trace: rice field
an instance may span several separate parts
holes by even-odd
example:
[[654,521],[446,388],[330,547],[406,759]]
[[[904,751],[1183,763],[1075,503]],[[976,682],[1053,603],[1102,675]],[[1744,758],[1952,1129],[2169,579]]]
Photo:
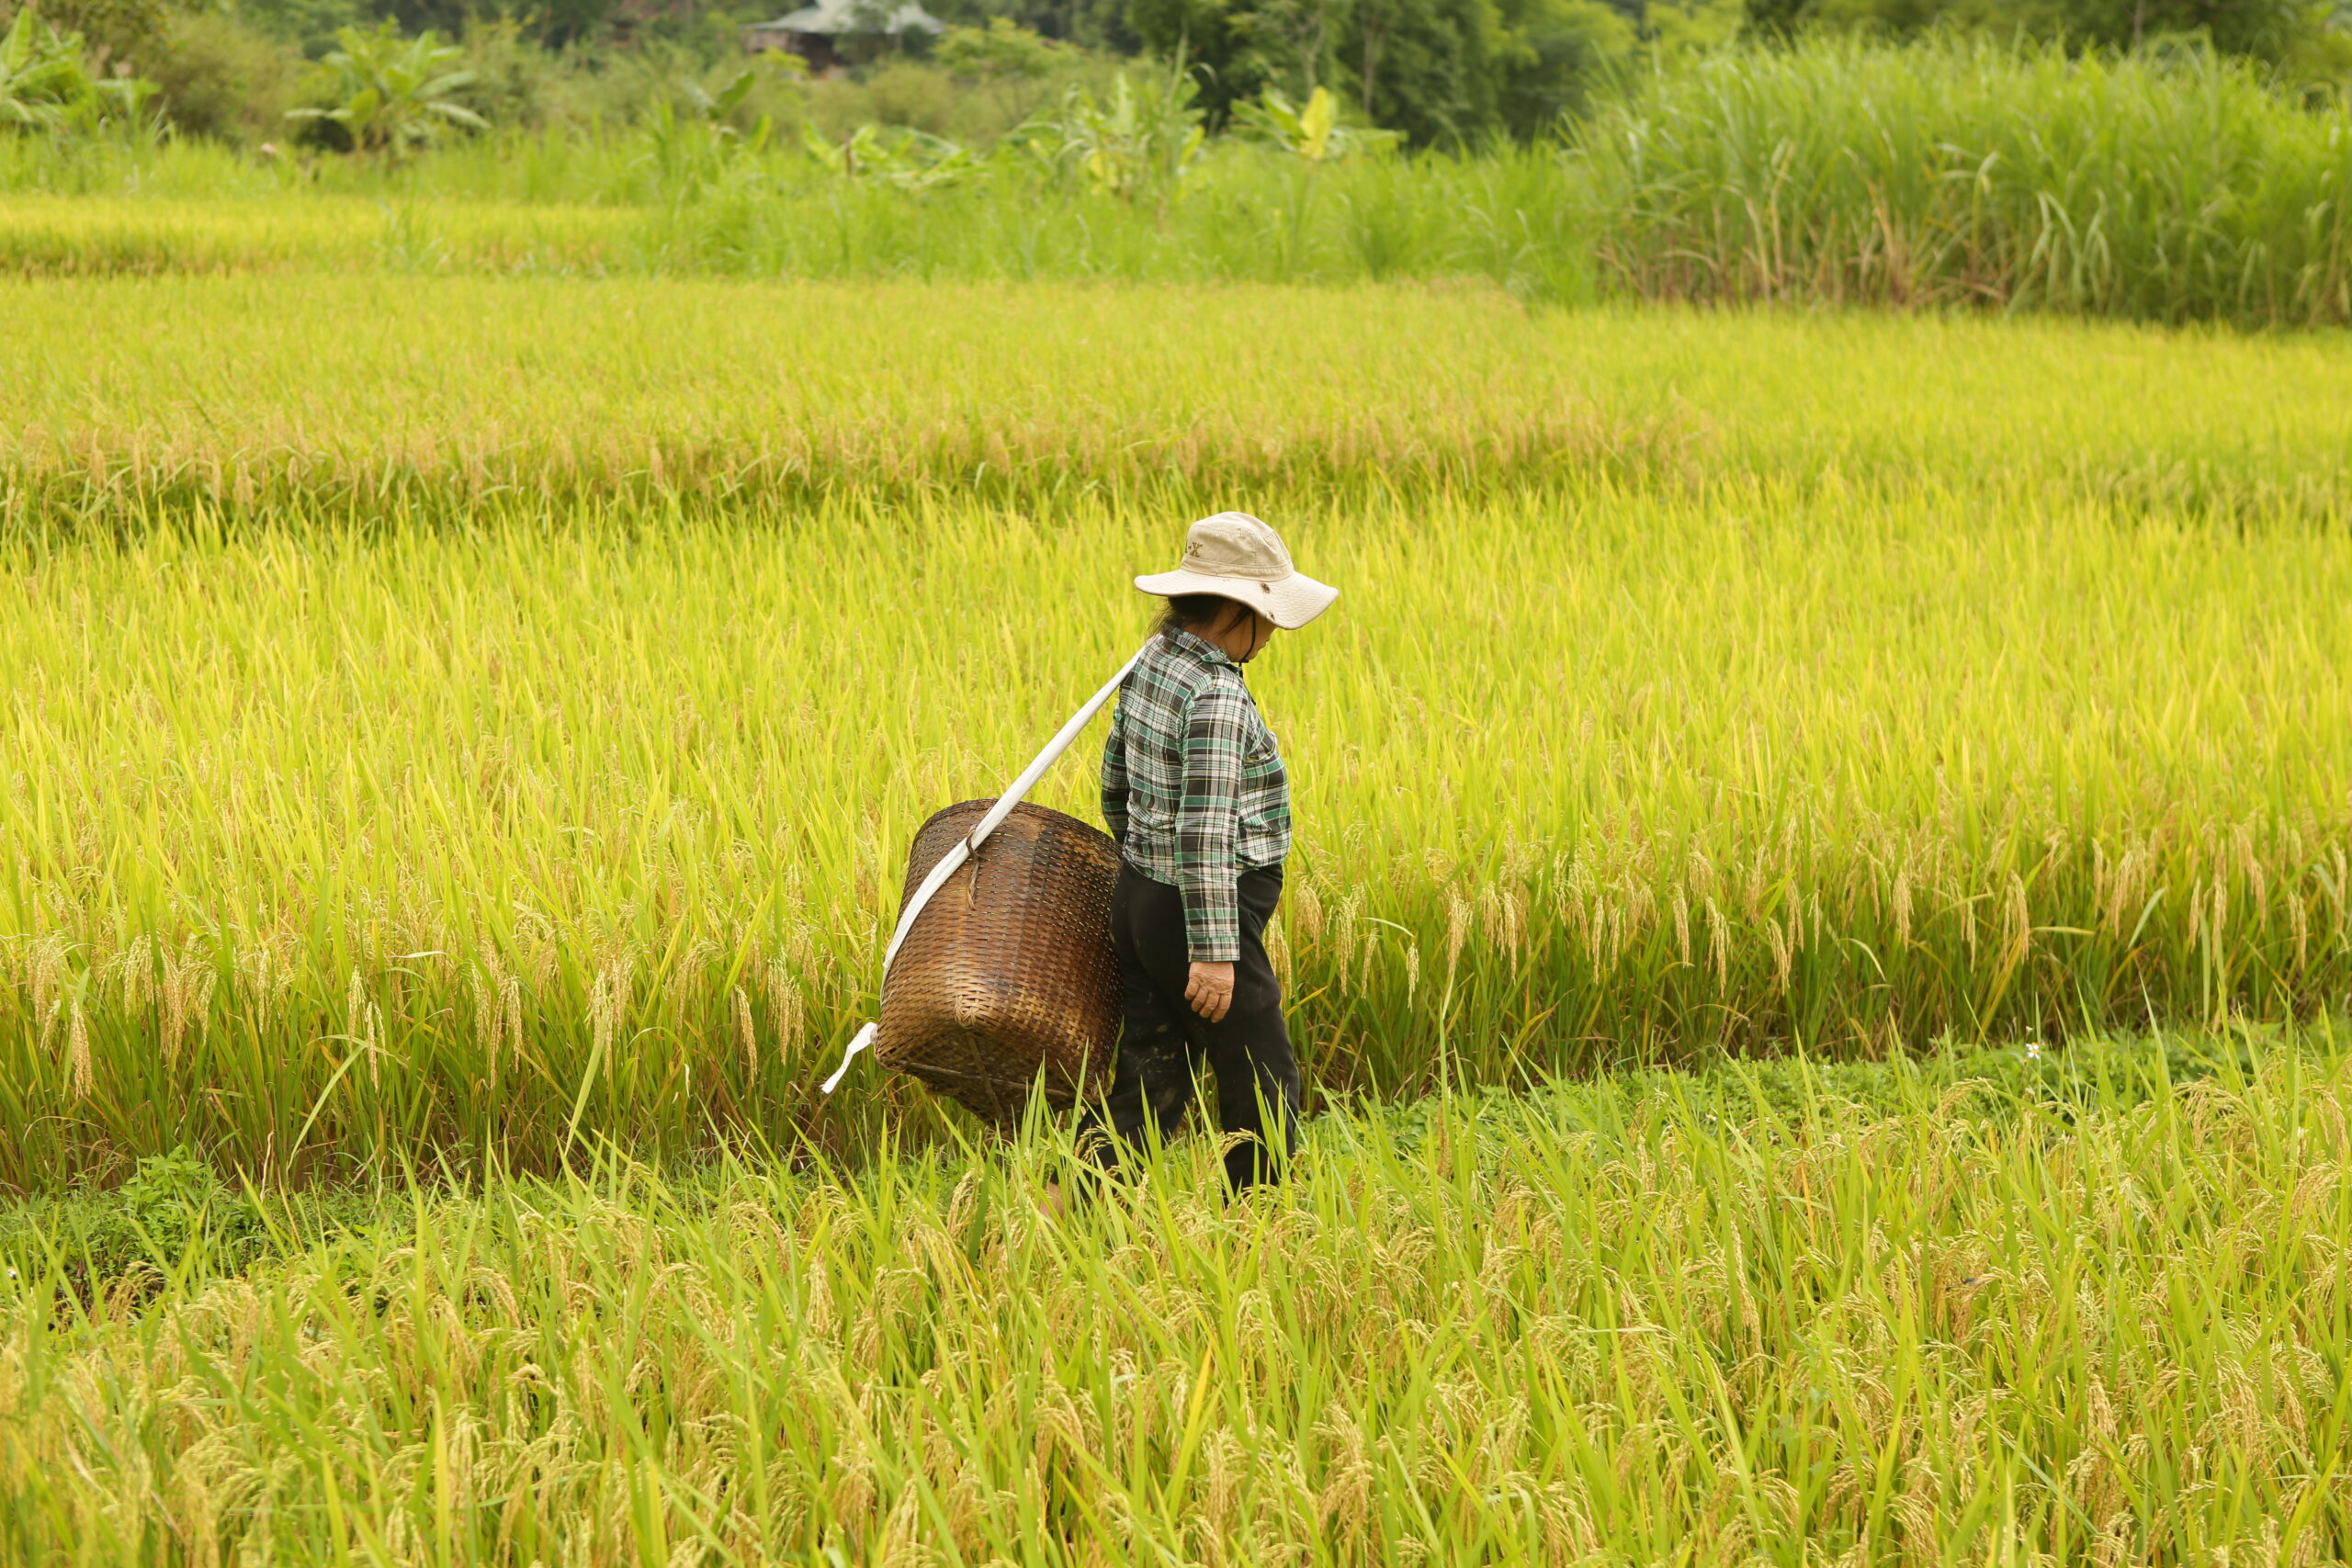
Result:
[[[0,1183],[45,1191],[184,1147],[275,1187],[383,1177],[401,1168],[548,1173],[608,1144],[658,1165],[728,1148],[861,1158],[958,1129],[867,1066],[830,1102],[812,1087],[875,1002],[876,959],[912,827],[942,804],[990,793],[1146,631],[1128,575],[1171,557],[1189,517],[1233,504],[1268,515],[1346,597],[1253,677],[1299,782],[1300,845],[1278,943],[1316,1092],[1394,1098],[1735,1052],[1880,1057],[1929,1045],[2340,1016],[2352,984],[2347,482],[2352,366],[2342,341],[2046,322],[1529,310],[1496,288],[1161,288],[380,276],[358,274],[0,283],[6,615],[0,617]],[[1071,760],[1040,797],[1090,814],[1091,770]]]
[[[36,1563],[2309,1563],[2345,1557],[2346,1042],[2352,951],[2352,345],[2344,338],[1988,316],[1541,307],[1613,276],[1627,294],[1931,302],[1966,294],[2083,314],[2218,314],[2211,277],[2034,296],[1998,219],[1938,253],[1859,242],[1833,181],[1771,245],[1680,273],[1755,165],[1692,123],[1757,127],[1826,88],[1803,55],[1655,89],[1640,168],[1578,172],[1642,197],[1604,237],[1546,157],[1334,171],[1289,254],[1185,250],[1218,201],[1115,214],[1023,273],[1004,194],[834,193],[836,266],[772,189],[659,202],[585,188],[610,151],[557,142],[212,199],[205,181],[260,178],[185,148],[115,171],[1,157],[0,705],[0,1561]],[[1209,1139],[1179,1143],[1099,1207],[1049,1211],[1068,1131],[1043,1119],[1001,1142],[865,1061],[831,1100],[814,1087],[869,1016],[911,830],[941,805],[993,792],[1148,629],[1130,575],[1170,562],[1187,520],[1231,505],[1265,515],[1344,597],[1250,677],[1292,764],[1300,831],[1274,943],[1310,1088],[1300,1179],[1227,1206]],[[2121,69],[2042,83],[2078,130],[2122,103],[2125,141],[2178,129]],[[1951,70],[1849,109],[1920,124],[2006,104]],[[1424,246],[1376,285],[1346,225],[1377,204]],[[2211,78],[2248,168],[2265,135],[2329,148]],[[2116,212],[2114,236],[2201,266],[2252,231],[2180,251],[2147,203]],[[2325,267],[2253,313],[2328,320]],[[1038,795],[1093,815],[1087,746]]]
[[1297,1182],[1229,1208],[1202,1142],[1174,1147],[1131,1198],[1057,1223],[1035,1206],[1061,1148],[1043,1134],[987,1157],[901,1156],[863,1173],[731,1163],[672,1179],[624,1161],[471,1197],[390,1193],[326,1213],[151,1170],[129,1198],[76,1200],[0,1229],[0,1552],[20,1562],[893,1563],[2319,1562],[2352,1549],[2345,1479],[2348,1068],[2340,1035],[2078,1043],[2064,1056],[2007,1049],[1863,1066],[1730,1066],[1317,1119]]

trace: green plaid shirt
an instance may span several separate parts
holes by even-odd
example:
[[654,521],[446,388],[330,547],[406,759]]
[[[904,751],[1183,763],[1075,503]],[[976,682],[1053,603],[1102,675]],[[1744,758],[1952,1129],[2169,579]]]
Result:
[[1102,818],[1128,863],[1139,873],[1182,891],[1191,962],[1232,962],[1239,957],[1236,879],[1241,871],[1281,863],[1290,849],[1290,814],[1286,775],[1274,738],[1261,717],[1238,669],[1221,649],[1188,631],[1155,637],[1125,681],[1104,749],[1102,773]]

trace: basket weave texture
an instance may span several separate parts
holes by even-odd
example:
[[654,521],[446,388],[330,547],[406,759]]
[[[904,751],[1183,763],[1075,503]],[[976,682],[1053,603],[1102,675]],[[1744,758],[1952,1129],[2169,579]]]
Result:
[[[1036,1083],[1057,1110],[1100,1089],[1116,1041],[1121,1010],[1117,964],[1110,935],[1110,903],[1119,867],[1119,852],[1108,835],[1069,816],[1026,803],[1017,806],[972,858],[945,882],[915,922],[886,975],[875,1046],[876,1057],[1001,1128],[1018,1121]],[[973,799],[942,809],[920,829],[910,851],[903,897],[910,897],[936,862],[966,836],[993,802]]]

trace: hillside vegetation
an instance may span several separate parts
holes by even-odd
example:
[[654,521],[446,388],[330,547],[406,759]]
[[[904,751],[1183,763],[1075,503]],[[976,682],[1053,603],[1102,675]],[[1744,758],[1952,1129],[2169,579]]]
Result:
[[2192,46],[2105,57],[1950,39],[1899,48],[1825,38],[1790,49],[1707,52],[1636,74],[1549,140],[1457,153],[1399,152],[1334,128],[1320,141],[1277,123],[1201,141],[1204,109],[1148,70],[1103,97],[1086,88],[990,148],[875,126],[797,140],[666,111],[638,129],[502,132],[408,156],[255,158],[216,144],[0,138],[0,270],[35,276],[302,269],[772,277],[1317,282],[1483,278],[1529,300],[1643,299],[2029,310],[2156,321],[2216,320],[2254,327],[2341,325],[2352,317],[2352,135],[2340,103],[2300,96],[2254,65]]

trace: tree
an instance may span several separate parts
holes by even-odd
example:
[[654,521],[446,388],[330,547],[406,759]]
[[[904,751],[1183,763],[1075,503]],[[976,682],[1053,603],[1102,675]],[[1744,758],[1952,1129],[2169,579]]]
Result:
[[1302,100],[1327,85],[1362,118],[1405,132],[1416,144],[1458,144],[1498,129],[1498,71],[1503,30],[1495,0],[1132,0],[1129,17],[1146,46],[1165,55],[1182,55],[1203,83],[1202,101],[1216,124],[1222,125],[1236,103],[1259,100],[1268,89]]
[[1146,49],[1160,57],[1182,61],[1200,85],[1199,102],[1212,127],[1222,127],[1235,102],[1256,98],[1267,86],[1288,87],[1304,75],[1297,51],[1283,39],[1280,27],[1268,25],[1297,0],[1131,0],[1126,18]]
[[1415,146],[1463,146],[1502,133],[1526,140],[1552,133],[1565,113],[1582,112],[1594,92],[1646,51],[1680,46],[1679,40],[1728,36],[1745,20],[1740,0],[1661,0],[1640,10],[1641,0],[1134,0],[1130,15],[1147,45],[1166,54],[1182,50],[1204,80],[1203,103],[1220,125],[1238,104],[1261,101],[1268,91],[1302,102],[1328,85],[1356,118],[1403,132]]
[[1464,145],[1499,129],[1500,68],[1506,32],[1495,0],[1358,0],[1337,55],[1340,70],[1351,76],[1358,109],[1374,124],[1400,130],[1416,145]]
[[1001,10],[1010,21],[1034,30],[1045,38],[1099,51],[1134,53],[1141,44],[1128,22],[1126,0],[989,0],[991,12]]
[[1565,116],[1585,112],[1595,91],[1624,71],[1636,55],[1640,41],[1633,21],[1621,10],[1600,0],[1501,0],[1502,37],[1498,110],[1503,129],[1522,141],[1556,130]]

